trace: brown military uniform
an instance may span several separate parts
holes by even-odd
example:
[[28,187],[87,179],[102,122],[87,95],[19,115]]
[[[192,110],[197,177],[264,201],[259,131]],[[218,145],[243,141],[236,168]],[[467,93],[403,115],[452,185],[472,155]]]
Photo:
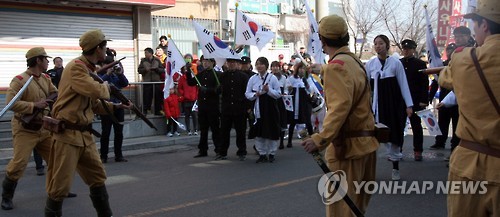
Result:
[[[47,191],[50,198],[57,201],[61,201],[69,192],[75,169],[89,187],[104,186],[106,175],[97,150],[93,135],[88,131],[82,131],[66,129],[63,133],[53,133],[54,142],[51,152],[48,173]],[[53,117],[75,125],[86,126],[92,123],[95,113],[101,114],[105,114],[104,106],[97,99],[110,99],[108,87],[95,81],[90,77],[89,72],[95,71],[95,66],[88,61],[84,56],[80,56],[67,64],[63,72],[59,86],[59,96],[53,107]],[[105,104],[112,111],[113,107],[111,103]]]
[[[6,173],[8,178],[15,181],[19,180],[22,176],[27,165],[33,149],[35,148],[45,160],[47,160],[50,152],[50,148],[52,141],[50,137],[50,133],[46,130],[42,128],[38,130],[30,130],[23,127],[20,119],[23,114],[32,114],[35,108],[35,103],[46,98],[51,94],[57,92],[57,88],[53,85],[49,76],[45,74],[38,76],[34,76],[33,80],[19,99],[13,105],[11,109],[15,114],[11,121],[13,140],[13,148],[14,150],[13,157],[7,166]],[[6,101],[8,104],[19,91],[33,73],[28,70],[23,73],[13,78],[10,84],[6,97]],[[32,120],[40,123],[43,116],[49,113],[48,107],[45,111],[39,113],[37,117]]]
[[[367,80],[363,70],[354,58],[354,54],[350,53],[347,46],[337,49],[336,53],[347,53],[350,55],[342,54],[338,55],[326,65],[322,67],[321,74],[324,81],[324,94],[326,98],[327,106],[327,112],[324,121],[324,128],[320,133],[312,135],[312,139],[320,150],[326,149],[325,156],[328,166],[331,171],[341,170],[345,171],[348,184],[348,190],[347,194],[361,211],[365,212],[370,198],[370,194],[356,194],[353,181],[375,181],[376,157],[376,151],[379,145],[375,137],[355,137],[347,139],[346,152],[345,156],[347,160],[340,160],[336,158],[335,151],[332,141],[339,133],[340,128],[345,124],[345,132],[374,130],[374,118],[371,111],[369,88],[363,92]],[[327,216],[354,216],[350,209],[344,201],[339,201],[328,206],[327,211]],[[360,100],[355,108],[351,108],[357,99]],[[349,115],[350,109],[353,112]]]
[[[462,139],[500,150],[500,119],[480,79],[471,57],[471,48],[457,48],[448,67],[441,72],[439,79],[439,84],[444,87],[455,91],[457,101],[460,107],[459,113],[460,117],[456,131],[456,135]],[[465,194],[448,194],[448,216],[500,216],[500,158],[480,153],[463,147],[459,145],[452,154],[450,161],[449,181],[488,181],[487,193],[483,195]],[[498,71],[500,64],[500,54],[497,49],[500,45],[500,33],[486,37],[484,44],[475,51],[482,69],[496,99],[500,102],[500,77]],[[463,209],[463,204],[467,204],[467,209]]]

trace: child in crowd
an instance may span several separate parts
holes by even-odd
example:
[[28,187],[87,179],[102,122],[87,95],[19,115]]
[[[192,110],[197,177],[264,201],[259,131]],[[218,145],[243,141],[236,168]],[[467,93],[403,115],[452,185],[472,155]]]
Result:
[[166,117],[167,123],[167,137],[171,137],[175,134],[176,136],[180,136],[180,133],[177,132],[177,124],[174,122],[179,118],[180,114],[179,101],[179,97],[176,92],[174,88],[170,88],[170,94],[168,98],[164,99],[164,112]]

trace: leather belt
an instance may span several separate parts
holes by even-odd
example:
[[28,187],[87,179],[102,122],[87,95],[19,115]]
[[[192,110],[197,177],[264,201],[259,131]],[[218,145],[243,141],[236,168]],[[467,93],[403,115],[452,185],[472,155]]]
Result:
[[459,144],[459,146],[461,146],[467,149],[471,150],[484,154],[498,158],[500,158],[500,150],[478,143],[465,140],[462,139]]
[[80,125],[74,124],[67,122],[64,123],[64,128],[67,129],[80,131],[82,132],[89,131],[89,132],[97,137],[101,137],[101,134],[92,128],[92,124],[86,125]]
[[361,137],[374,137],[375,135],[375,131],[373,130],[362,130],[360,131],[351,131],[346,133],[346,138]]

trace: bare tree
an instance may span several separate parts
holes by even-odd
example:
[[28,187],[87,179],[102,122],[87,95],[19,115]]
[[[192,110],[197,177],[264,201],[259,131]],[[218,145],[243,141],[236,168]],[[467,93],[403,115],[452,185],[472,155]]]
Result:
[[426,20],[424,12],[424,5],[428,5],[427,9],[432,20],[436,20],[437,6],[432,4],[427,0],[404,0],[400,1],[390,0],[384,0],[381,6],[382,16],[382,20],[389,33],[389,37],[393,44],[394,44],[400,49],[402,49],[400,42],[405,39],[410,39],[416,42],[418,46],[417,51],[421,51],[425,44]]
[[361,58],[362,54],[363,48],[366,42],[368,34],[378,27],[382,18],[382,12],[377,2],[372,0],[341,0],[342,5],[342,9],[347,19],[347,23],[349,30],[351,36],[355,39],[362,39],[361,45],[359,51],[354,45],[354,53],[358,54],[358,57]]

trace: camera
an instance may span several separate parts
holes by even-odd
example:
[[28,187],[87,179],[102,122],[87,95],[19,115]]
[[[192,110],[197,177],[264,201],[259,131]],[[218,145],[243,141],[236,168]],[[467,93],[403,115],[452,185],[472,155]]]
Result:
[[113,65],[112,72],[116,74],[121,74],[122,72],[122,70],[120,66],[119,65],[115,65],[114,67]]

